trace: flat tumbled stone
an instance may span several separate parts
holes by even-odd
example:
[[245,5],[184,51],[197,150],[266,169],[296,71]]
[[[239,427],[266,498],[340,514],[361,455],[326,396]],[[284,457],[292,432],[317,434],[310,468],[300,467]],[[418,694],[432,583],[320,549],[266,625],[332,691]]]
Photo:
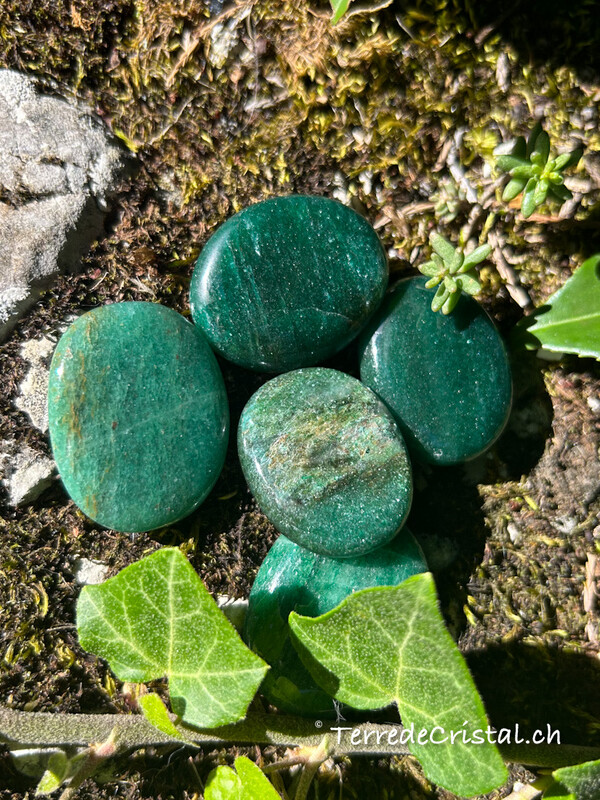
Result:
[[78,318],[61,337],[51,362],[48,397],[50,434],[54,456],[66,490],[77,505],[92,519],[107,527],[127,532],[149,530],[174,522],[191,513],[209,493],[224,463],[230,417],[224,385],[217,362],[202,333],[175,311],[157,304],[127,301],[95,309]]
[[190,304],[194,322],[203,329],[215,350],[228,360],[257,371],[280,372],[317,364],[340,350],[356,336],[380,303],[385,291],[388,275],[386,257],[376,234],[368,222],[350,208],[328,198],[297,195],[271,199],[249,207],[232,217],[217,230],[200,253],[190,286]]
[[510,411],[512,395],[511,371],[505,347],[491,319],[476,301],[463,293],[455,310],[448,316],[432,312],[430,306],[435,290],[425,289],[426,278],[417,277],[401,281],[387,298],[359,342],[361,380],[378,394],[397,419],[412,455],[418,460],[443,465],[459,463],[476,457],[489,447],[502,432]]
[[250,594],[244,634],[248,645],[272,666],[260,689],[270,702],[288,713],[313,714],[326,714],[334,709],[332,699],[318,687],[300,660],[290,638],[288,616],[291,611],[311,617],[323,614],[335,607],[348,595],[361,589],[378,586],[397,585],[410,576],[428,570],[423,554],[411,533],[404,527],[391,543],[364,556],[347,559],[335,559],[315,554],[295,544],[284,536],[280,536],[272,547],[260,568]]
[[378,398],[357,380],[341,372],[323,368],[307,368],[282,375],[267,382],[249,400],[242,414],[238,431],[238,446],[242,467],[249,486],[264,513],[281,533],[314,552],[335,557],[350,557],[368,552],[389,542],[401,527],[408,513],[412,496],[411,470],[402,436],[392,417]]

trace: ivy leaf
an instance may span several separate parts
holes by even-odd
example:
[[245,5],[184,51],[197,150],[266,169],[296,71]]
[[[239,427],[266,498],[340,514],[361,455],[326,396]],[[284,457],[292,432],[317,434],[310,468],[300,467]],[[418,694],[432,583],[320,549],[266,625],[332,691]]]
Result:
[[526,330],[525,343],[528,348],[533,349],[541,347],[549,351],[572,353],[582,356],[592,356],[600,361],[600,253],[586,260],[557,292],[551,296],[543,306],[536,311],[534,315],[519,323],[518,330]]
[[281,800],[280,796],[258,766],[248,758],[240,756],[234,762],[236,772],[229,767],[223,766],[218,767],[210,773],[205,789],[204,800]]
[[351,0],[330,0],[331,5],[334,13],[332,19],[332,23],[335,24],[340,20],[347,11],[349,7]]
[[[553,778],[560,784],[566,788],[565,794],[567,798],[572,797],[576,800],[597,800],[600,796],[600,760],[558,769],[553,772]],[[556,797],[564,797],[557,793]],[[547,798],[546,793],[543,798]]]
[[268,667],[244,645],[233,627],[222,613],[181,551],[176,548],[164,548],[129,566],[102,584],[85,586],[77,602],[77,625],[80,642],[85,649],[106,659],[119,680],[143,682],[168,677],[172,710],[187,723],[200,727],[216,727],[242,719]]
[[[471,796],[488,792],[504,783],[507,773],[498,750],[482,736],[488,725],[483,705],[463,658],[447,630],[438,607],[433,578],[429,572],[411,577],[398,586],[362,590],[351,595],[332,611],[314,619],[291,612],[289,622],[300,657],[320,685],[339,701],[358,709],[378,709],[396,701],[406,730],[414,728],[414,740],[408,743],[413,753],[421,762],[426,775],[432,781],[460,796]],[[418,743],[420,729],[426,729],[439,743]],[[453,743],[440,741],[451,732],[462,732]],[[469,742],[474,737],[480,738],[481,743]]]

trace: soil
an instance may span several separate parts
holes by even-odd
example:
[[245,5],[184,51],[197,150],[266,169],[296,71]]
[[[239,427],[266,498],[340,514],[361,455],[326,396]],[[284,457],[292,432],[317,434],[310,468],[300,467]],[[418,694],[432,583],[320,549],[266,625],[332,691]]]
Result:
[[[483,303],[507,339],[523,312],[510,281],[518,280],[535,305],[542,304],[590,254],[600,251],[600,133],[600,20],[594,0],[567,5],[555,0],[506,5],[465,0],[407,0],[330,25],[330,7],[315,0],[249,0],[225,6],[189,0],[39,0],[5,0],[0,11],[0,65],[34,74],[47,91],[89,104],[132,154],[137,169],[120,187],[102,237],[85,257],[80,274],[58,278],[0,348],[0,439],[13,438],[50,455],[49,443],[13,404],[25,368],[20,343],[55,331],[69,315],[117,300],[152,300],[189,315],[187,291],[195,257],[212,232],[233,213],[253,202],[291,192],[322,194],[349,202],[375,225],[389,255],[392,280],[410,274],[429,255],[428,234],[435,229],[456,242],[473,208],[468,193],[489,194],[499,248],[481,271]],[[600,371],[596,361],[569,356],[551,364],[511,343],[515,390],[514,410],[504,435],[486,455],[462,468],[415,470],[416,497],[409,524],[424,546],[436,574],[443,612],[467,659],[495,727],[559,728],[562,742],[600,745],[600,672],[597,607],[593,601],[600,574],[593,557],[600,551]],[[74,626],[74,563],[80,555],[109,564],[110,574],[164,544],[181,545],[211,592],[244,598],[276,533],[247,491],[232,439],[225,468],[212,494],[194,516],[158,533],[130,536],[98,528],[78,511],[57,481],[36,502],[18,509],[0,506],[0,701],[17,709],[62,712],[129,712],[131,696],[102,663],[79,648]],[[544,206],[527,222],[519,216],[517,200],[506,209],[494,188],[493,148],[528,130],[542,117],[555,151],[565,152],[584,142],[587,154],[572,178],[575,200],[564,207]],[[83,784],[75,798],[201,798],[203,780],[215,763],[230,763],[235,749],[196,754],[182,747],[167,756],[148,749],[113,765],[111,772]],[[317,778],[314,798],[450,798],[427,783],[414,759],[356,760],[326,766]],[[233,431],[244,403],[266,378],[221,362],[230,398]],[[18,773],[6,753],[0,754],[0,799],[15,800],[33,795],[36,782]],[[356,356],[352,346],[328,364],[356,375]],[[471,220],[471,238],[485,240],[487,211]],[[508,785],[490,797],[505,797],[526,771],[515,767]]]

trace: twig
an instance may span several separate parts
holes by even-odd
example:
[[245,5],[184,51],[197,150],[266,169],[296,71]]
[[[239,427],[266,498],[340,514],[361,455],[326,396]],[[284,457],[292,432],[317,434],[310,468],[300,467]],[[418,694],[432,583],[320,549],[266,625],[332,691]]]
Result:
[[347,11],[344,18],[348,19],[359,14],[372,13],[386,8],[392,4],[393,0],[382,0],[384,1],[373,5],[355,6],[351,8],[351,10]]
[[[334,724],[329,725],[301,718],[268,714],[256,714],[237,724],[201,731],[183,725],[181,744],[211,745],[252,744],[318,748],[322,744],[324,734],[328,737],[329,756],[361,755],[382,756],[409,754],[409,749],[402,741],[403,726],[390,724],[357,723],[353,726]],[[153,726],[141,715],[110,714],[104,715],[69,714],[17,711],[0,706],[0,742],[5,742],[11,750],[39,747],[88,746],[94,742],[106,742],[114,731],[114,744],[118,751],[137,749],[153,745],[172,745],[176,740]],[[600,758],[600,748],[563,744],[502,744],[498,747],[505,760],[535,766],[562,767]],[[358,744],[354,740],[357,729],[360,733]]]
[[170,72],[166,79],[166,87],[170,89],[179,71],[185,67],[198,46],[206,36],[215,26],[224,22],[240,13],[240,22],[245,18],[245,14],[250,12],[255,3],[255,0],[246,1],[237,3],[230,8],[225,10],[215,18],[199,26],[193,34],[189,37],[189,41]]
[[522,309],[527,310],[532,308],[533,304],[528,293],[520,283],[518,274],[512,266],[508,263],[503,254],[501,244],[499,238],[495,232],[490,231],[488,235],[488,240],[492,248],[493,259],[497,270],[500,275],[505,282],[507,290],[512,298]]

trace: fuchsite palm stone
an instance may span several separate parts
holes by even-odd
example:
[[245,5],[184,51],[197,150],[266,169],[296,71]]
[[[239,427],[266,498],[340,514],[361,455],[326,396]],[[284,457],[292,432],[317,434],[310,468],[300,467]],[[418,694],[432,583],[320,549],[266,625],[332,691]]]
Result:
[[335,607],[348,595],[364,588],[399,584],[411,575],[426,571],[427,567],[422,553],[412,534],[404,527],[391,543],[364,556],[347,559],[335,559],[315,554],[295,544],[284,536],[278,538],[260,568],[251,591],[245,626],[245,638],[250,647],[272,666],[260,689],[271,703],[289,713],[324,715],[333,710],[333,700],[318,687],[301,661],[292,643],[287,620],[291,611],[311,617],[323,614]]
[[388,276],[386,256],[373,228],[352,209],[328,198],[296,195],[271,199],[249,207],[229,219],[210,239],[199,256],[190,287],[190,302],[193,319],[205,332],[214,349],[228,360],[257,371],[280,372],[313,365],[333,355],[356,336],[379,304],[384,294]]
[[238,447],[242,467],[249,486],[262,510],[279,531],[297,543],[317,553],[334,557],[350,557],[366,553],[389,542],[401,527],[408,513],[412,496],[411,470],[403,440],[397,425],[381,401],[356,379],[332,369],[308,368],[283,374],[267,382],[249,400],[242,414],[238,431]]
[[126,532],[150,530],[177,521],[192,512],[208,494],[219,474],[225,458],[229,420],[225,388],[217,362],[203,334],[175,311],[157,304],[127,301],[94,309],[76,320],[61,337],[52,360],[49,385],[49,425],[54,456],[64,485],[72,499],[89,517],[104,526]]
[[418,460],[441,465],[456,464],[476,457],[491,445],[501,432],[509,415],[512,396],[511,372],[505,347],[492,321],[476,301],[463,293],[455,310],[448,316],[431,311],[431,300],[436,290],[425,289],[426,278],[417,277],[401,281],[387,297],[382,307],[362,337],[359,347],[361,351],[360,373],[362,381],[379,395],[397,419],[412,455]]

